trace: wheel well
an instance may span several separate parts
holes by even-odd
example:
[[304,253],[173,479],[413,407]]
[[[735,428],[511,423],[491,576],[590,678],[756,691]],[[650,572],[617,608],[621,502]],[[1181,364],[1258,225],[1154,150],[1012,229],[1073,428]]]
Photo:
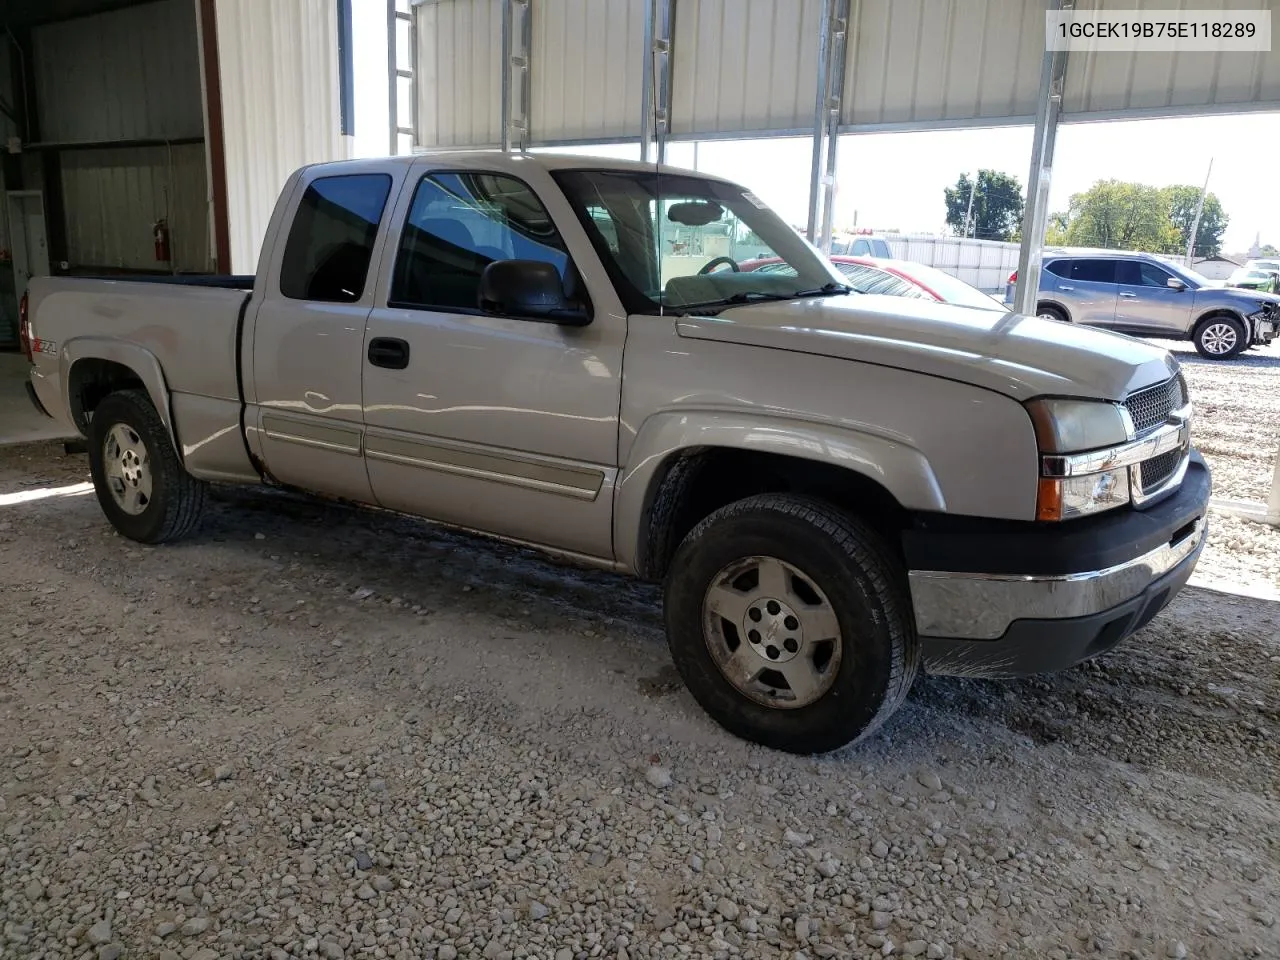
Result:
[[88,434],[88,424],[93,412],[105,397],[120,390],[138,388],[145,389],[144,381],[130,368],[117,362],[95,358],[86,358],[75,363],[69,372],[68,393],[71,412],[77,428],[84,434]]
[[647,521],[637,561],[639,575],[656,580],[662,578],[681,541],[700,521],[725,505],[762,493],[792,493],[813,496],[855,515],[884,535],[891,547],[898,544],[900,531],[907,525],[907,512],[883,486],[868,477],[845,468],[821,462],[766,453],[720,448],[674,453],[659,473],[647,512]]
[[1252,328],[1248,320],[1236,312],[1223,308],[1217,308],[1211,310],[1198,318],[1192,328],[1193,337],[1208,322],[1215,319],[1231,319],[1243,324],[1247,335]]
[[1066,320],[1070,321],[1070,314],[1068,310],[1060,304],[1053,301],[1045,300],[1041,300],[1037,302],[1036,310],[1039,311],[1047,308],[1061,314]]

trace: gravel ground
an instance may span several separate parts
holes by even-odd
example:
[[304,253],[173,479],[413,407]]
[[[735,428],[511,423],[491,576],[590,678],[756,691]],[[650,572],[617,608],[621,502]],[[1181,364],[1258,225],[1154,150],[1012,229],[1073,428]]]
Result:
[[14,501],[10,495],[83,481],[85,461],[49,446],[0,449],[0,577],[11,586],[0,621],[0,953],[15,958],[416,958],[861,957],[1280,957],[1280,605],[1190,589],[1138,637],[1105,659],[1053,677],[1009,683],[923,678],[901,712],[870,742],[816,761],[767,752],[731,738],[708,721],[678,683],[662,641],[654,589],[444,533],[425,524],[255,491],[219,493],[200,538],[171,548],[139,549],[108,529],[91,494]]

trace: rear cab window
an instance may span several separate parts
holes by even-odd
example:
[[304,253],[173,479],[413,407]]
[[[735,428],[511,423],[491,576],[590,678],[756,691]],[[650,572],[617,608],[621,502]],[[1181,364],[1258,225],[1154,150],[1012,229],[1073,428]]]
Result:
[[392,185],[392,177],[386,174],[356,174],[318,178],[308,186],[293,218],[282,259],[280,273],[280,293],[288,299],[355,304],[363,295],[378,229]]

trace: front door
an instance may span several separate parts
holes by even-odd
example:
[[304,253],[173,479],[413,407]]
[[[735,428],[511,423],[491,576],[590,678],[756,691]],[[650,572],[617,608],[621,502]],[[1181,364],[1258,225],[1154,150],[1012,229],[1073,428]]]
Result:
[[372,261],[395,185],[403,179],[402,165],[373,160],[348,174],[308,177],[294,188],[294,199],[283,220],[289,236],[277,240],[266,275],[280,279],[268,289],[255,289],[251,310],[256,305],[250,384],[250,436],[272,477],[291,486],[368,503],[373,500],[362,453],[363,420],[361,387],[365,325],[372,305],[376,265]]
[[[595,558],[612,558],[611,506],[616,470],[624,318],[599,310],[589,326],[571,327],[493,315],[477,308],[482,269],[497,259],[537,260],[554,264],[574,297],[582,294],[580,274],[542,197],[523,179],[476,169],[427,172],[415,184],[385,298],[370,316],[365,338],[364,399],[367,467],[378,504],[468,528],[536,543]],[[545,195],[556,191],[545,174],[532,171]]]
[[1116,328],[1152,335],[1179,337],[1184,336],[1195,294],[1184,286],[1180,289],[1169,287],[1168,282],[1174,278],[1173,274],[1154,263],[1136,260],[1119,260],[1117,266],[1118,295],[1116,310]]

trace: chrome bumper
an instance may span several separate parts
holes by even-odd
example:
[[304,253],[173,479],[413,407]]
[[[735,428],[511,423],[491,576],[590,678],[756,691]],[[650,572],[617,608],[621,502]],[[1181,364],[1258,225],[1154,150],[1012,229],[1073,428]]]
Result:
[[919,636],[983,640],[993,640],[1003,636],[1014,621],[1068,619],[1099,614],[1138,596],[1154,582],[1197,553],[1205,540],[1207,518],[1201,517],[1189,532],[1136,558],[1106,569],[1055,576],[996,575],[931,571],[910,571],[909,582]]

